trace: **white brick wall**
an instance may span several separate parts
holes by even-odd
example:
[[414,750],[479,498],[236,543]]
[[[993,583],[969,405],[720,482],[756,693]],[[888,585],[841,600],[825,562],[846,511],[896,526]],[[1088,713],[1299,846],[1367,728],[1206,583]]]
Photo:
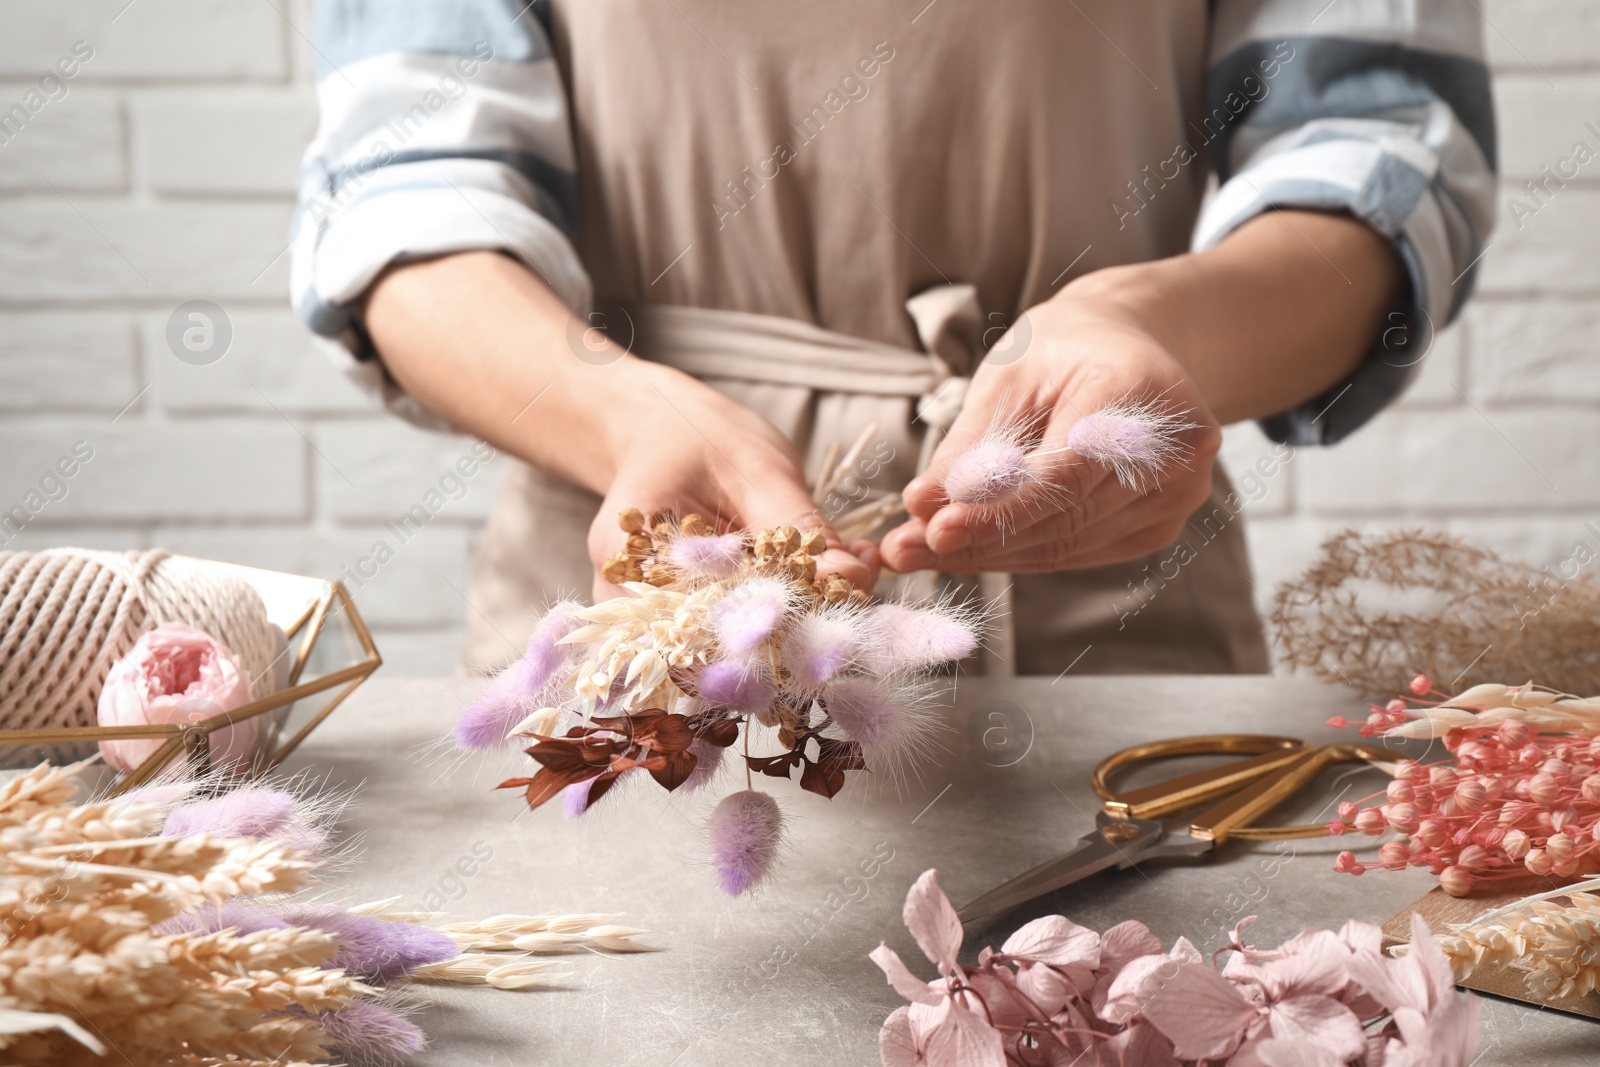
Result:
[[[0,0],[0,109],[15,103],[80,39],[95,53],[0,155],[0,508],[7,508],[79,439],[95,450],[63,498],[43,510],[12,545],[151,546],[326,576],[350,574],[392,522],[437,484],[471,442],[417,431],[378,412],[315,353],[286,308],[286,233],[298,156],[316,121],[311,87],[310,0]],[[1503,204],[1526,181],[1567,154],[1590,120],[1600,127],[1600,4],[1560,0],[1489,0],[1484,6],[1502,116],[1502,225],[1483,263],[1479,296],[1461,323],[1437,340],[1418,385],[1399,406],[1337,450],[1301,450],[1249,508],[1260,589],[1299,570],[1324,535],[1350,523],[1383,530],[1415,521],[1446,526],[1541,564],[1566,555],[1584,523],[1600,511],[1600,161],[1590,164],[1519,229]],[[461,630],[468,558],[504,465],[492,463],[372,577],[351,585],[397,675],[451,670]],[[168,317],[178,304],[200,298],[223,306],[234,330],[227,356],[203,367],[176,360],[164,341]],[[1266,449],[1257,430],[1230,428],[1226,455],[1239,471]]]

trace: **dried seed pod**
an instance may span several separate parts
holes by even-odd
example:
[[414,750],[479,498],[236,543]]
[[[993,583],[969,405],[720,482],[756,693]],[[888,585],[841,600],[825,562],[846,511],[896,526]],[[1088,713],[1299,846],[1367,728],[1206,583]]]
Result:
[[667,586],[675,579],[676,575],[672,567],[659,564],[652,566],[646,578],[647,583],[659,588]]
[[678,521],[676,513],[672,508],[663,508],[654,512],[650,517],[649,525],[653,528],[657,528],[664,524],[671,528],[676,528]]
[[663,543],[670,541],[677,533],[677,525],[674,521],[664,520],[653,526],[651,532],[656,541]]
[[787,565],[791,575],[796,579],[804,581],[808,583],[815,578],[817,567],[816,560],[802,552],[788,558]]
[[775,528],[773,540],[775,546],[781,554],[787,556],[799,551],[801,544],[801,537],[799,531],[791,526],[784,526]]
[[636,561],[630,560],[626,562],[625,573],[625,580],[635,582],[639,582],[644,580],[644,575],[641,565]]
[[752,544],[753,552],[757,559],[764,560],[772,557],[775,553],[773,531],[767,530],[760,530],[755,533]]
[[686,535],[695,536],[705,535],[711,533],[711,528],[702,515],[690,513],[683,518],[680,524],[681,531]]
[[854,589],[848,580],[837,574],[833,574],[828,576],[823,586],[823,598],[830,604],[839,603],[849,598]]
[[801,547],[804,552],[812,556],[819,555],[826,550],[827,546],[826,538],[822,531],[813,529],[804,536]]
[[627,580],[627,571],[629,562],[625,556],[620,554],[613,557],[604,564],[601,569],[601,576],[603,580],[614,585],[620,584]]
[[638,534],[628,537],[626,544],[626,551],[628,555],[636,557],[645,557],[654,553],[654,545],[650,538]]
[[645,517],[639,509],[629,508],[619,514],[619,525],[623,531],[629,534],[639,533],[645,527]]
[[852,589],[847,598],[852,605],[859,607],[864,607],[870,602],[870,595],[863,590],[859,589]]

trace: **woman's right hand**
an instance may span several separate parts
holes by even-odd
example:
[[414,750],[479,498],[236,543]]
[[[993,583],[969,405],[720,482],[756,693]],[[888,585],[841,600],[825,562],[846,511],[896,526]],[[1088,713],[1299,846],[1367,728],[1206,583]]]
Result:
[[[868,541],[845,547],[810,499],[801,459],[792,445],[769,421],[688,375],[618,350],[608,357],[609,338],[595,331],[572,329],[572,313],[539,278],[518,261],[494,252],[471,252],[395,267],[374,284],[366,308],[366,324],[390,374],[428,409],[496,447],[601,495],[604,500],[589,532],[588,548],[596,569],[596,599],[619,592],[598,577],[600,569],[625,542],[617,515],[630,508],[697,513],[722,530],[787,526],[822,529],[829,547],[818,559],[818,573],[841,573],[859,588],[870,589],[878,576],[878,550]],[[574,335],[583,337],[583,358],[572,349]]]

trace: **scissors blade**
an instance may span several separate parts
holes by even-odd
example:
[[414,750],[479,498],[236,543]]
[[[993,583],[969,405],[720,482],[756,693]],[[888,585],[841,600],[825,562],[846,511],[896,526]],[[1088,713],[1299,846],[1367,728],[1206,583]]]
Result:
[[1097,829],[1082,838],[1078,847],[1065,855],[1040,865],[982,895],[958,911],[958,918],[963,923],[1016,906],[1111,867],[1130,866],[1146,853],[1157,846],[1166,835],[1161,823],[1142,819],[1116,819],[1101,813],[1097,818]]

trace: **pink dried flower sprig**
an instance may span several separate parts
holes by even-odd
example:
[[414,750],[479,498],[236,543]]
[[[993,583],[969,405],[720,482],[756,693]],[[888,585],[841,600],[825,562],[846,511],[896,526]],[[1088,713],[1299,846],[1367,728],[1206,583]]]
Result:
[[1354,1064],[1363,1067],[1467,1067],[1478,1043],[1478,999],[1455,992],[1449,964],[1422,919],[1414,919],[1412,950],[1398,960],[1383,955],[1379,928],[1351,921],[1338,933],[1308,929],[1275,950],[1260,951],[1243,943],[1243,920],[1224,950],[1234,953],[1220,971],[1183,937],[1167,953],[1145,925],[1129,920],[1099,935],[1058,915],[1032,920],[1007,939],[998,953],[985,947],[975,967],[960,966],[961,924],[930,869],[912,885],[903,916],[919,947],[940,973],[932,983],[921,980],[884,944],[870,954],[896,990],[911,1003],[892,1012],[879,1034],[883,1067],[1024,1067],[1076,1063],[1121,1064],[1136,1067],[1240,1064],[1293,1067],[1314,1063]]
[[[843,788],[848,773],[873,769],[893,777],[928,748],[939,723],[926,679],[929,672],[970,655],[977,647],[984,612],[944,601],[918,605],[876,603],[841,576],[816,574],[816,556],[827,548],[823,534],[787,528],[715,534],[703,517],[629,511],[618,518],[628,541],[602,571],[627,594],[593,606],[559,603],[535,626],[524,657],[497,676],[464,713],[455,730],[458,746],[473,750],[533,740],[526,751],[539,766],[532,775],[502,781],[501,788],[521,788],[530,808],[560,796],[569,817],[589,812],[623,779],[649,777],[666,790],[705,790],[741,739],[746,788],[723,799],[710,816],[711,864],[723,889],[737,896],[770,878],[781,849],[783,820],[776,802],[753,788],[755,774],[797,779],[802,788],[830,798]],[[775,730],[779,751],[765,744],[752,756],[751,735],[759,730]]]
[[1141,400],[1130,396],[1075,421],[1060,446],[1049,446],[1031,426],[1017,419],[999,416],[976,442],[953,460],[943,476],[943,488],[951,500],[1003,518],[1015,506],[1036,507],[1063,502],[1062,490],[1043,473],[1042,460],[1069,450],[1109,468],[1124,487],[1145,494],[1156,487],[1164,470],[1183,461],[1188,451],[1181,434],[1198,425],[1188,420],[1188,413],[1160,400]]
[[[1401,759],[1385,793],[1340,805],[1339,819],[1329,824],[1329,833],[1340,834],[1350,829],[1376,837],[1392,830],[1398,837],[1381,845],[1377,863],[1359,862],[1351,851],[1339,854],[1335,870],[1358,875],[1375,868],[1398,870],[1413,866],[1428,866],[1448,894],[1465,897],[1479,884],[1535,874],[1570,878],[1600,873],[1600,700],[1575,698],[1536,686],[1477,685],[1453,698],[1436,690],[1427,675],[1417,675],[1407,696],[1372,708],[1360,731],[1367,736],[1441,739],[1451,758],[1429,763]],[[1344,727],[1355,724],[1338,716],[1329,725]]]

